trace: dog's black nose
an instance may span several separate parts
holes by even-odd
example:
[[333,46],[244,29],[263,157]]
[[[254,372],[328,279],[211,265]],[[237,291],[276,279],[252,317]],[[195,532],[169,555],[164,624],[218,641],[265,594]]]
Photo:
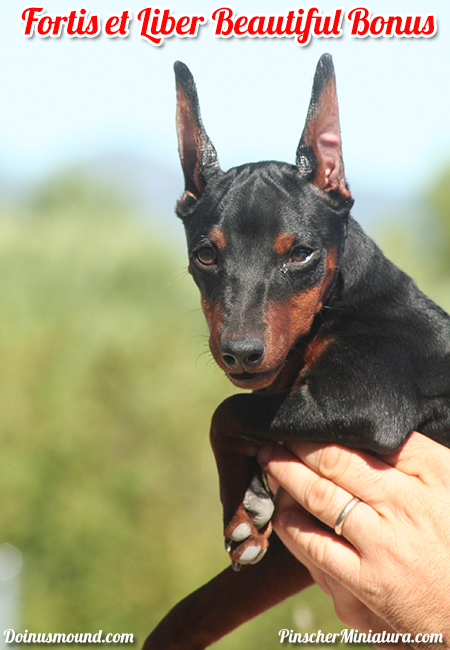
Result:
[[221,354],[224,361],[229,368],[235,371],[250,370],[258,367],[262,361],[264,354],[264,340],[257,338],[251,338],[242,340],[226,339],[222,340],[220,347]]

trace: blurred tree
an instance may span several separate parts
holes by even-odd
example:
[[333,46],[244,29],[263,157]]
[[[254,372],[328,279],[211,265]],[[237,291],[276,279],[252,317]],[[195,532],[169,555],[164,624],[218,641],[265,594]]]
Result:
[[[80,175],[55,178],[30,197],[24,210],[0,216],[0,413],[0,540],[15,544],[24,554],[23,629],[39,632],[133,632],[139,642],[177,600],[210,578],[228,563],[222,545],[221,516],[214,461],[208,439],[209,420],[216,405],[234,389],[209,360],[205,322],[198,308],[199,295],[184,270],[185,258],[175,247],[159,240],[111,188],[94,187]],[[257,650],[274,647],[280,627],[293,626],[294,616],[306,609],[310,629],[340,630],[329,603],[314,589],[232,634],[218,648]]]
[[[180,598],[213,576],[228,562],[222,546],[221,517],[215,468],[208,440],[209,417],[219,402],[234,390],[209,358],[205,323],[200,312],[198,293],[184,270],[185,254],[155,235],[134,213],[119,189],[93,184],[79,172],[60,176],[39,187],[14,214],[0,210],[0,440],[0,542],[11,542],[25,554],[23,628],[38,632],[133,632],[140,643],[159,618]],[[435,182],[428,193],[422,221],[413,229],[411,220],[382,236],[388,255],[420,281],[420,285],[449,310],[450,301],[450,168]],[[278,630],[285,627],[306,631],[338,631],[343,628],[332,612],[331,602],[313,588],[253,621],[216,645],[223,650],[269,650],[279,643]]]
[[125,191],[119,186],[114,187],[91,180],[86,176],[82,169],[76,168],[69,172],[64,172],[47,180],[32,191],[27,198],[26,203],[34,215],[49,218],[55,217],[59,218],[69,215],[76,214],[77,218],[88,216],[98,217],[105,214],[114,215],[123,215],[133,210],[129,198],[125,198]]
[[412,197],[409,202],[384,215],[380,215],[380,224],[376,238],[388,257],[415,279],[421,289],[446,310],[450,312],[450,166],[444,167],[439,175],[434,176],[428,188],[423,192]]
[[447,167],[435,181],[428,193],[428,199],[440,230],[440,235],[439,242],[441,250],[441,266],[450,274],[450,167]]

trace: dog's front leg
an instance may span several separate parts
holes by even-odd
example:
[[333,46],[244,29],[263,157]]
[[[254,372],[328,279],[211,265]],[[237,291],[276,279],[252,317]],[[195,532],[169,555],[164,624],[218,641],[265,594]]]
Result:
[[228,399],[218,407],[213,417],[211,427],[211,442],[218,468],[220,487],[220,495],[223,507],[225,544],[235,570],[239,570],[241,565],[258,563],[267,551],[271,529],[271,522],[274,506],[271,496],[266,488],[261,469],[256,459],[256,454],[263,441],[257,433],[268,430],[274,413],[273,400],[262,401],[268,406],[257,411],[253,409],[254,395],[239,395]]
[[[262,561],[255,566],[243,567],[239,573],[234,572],[230,566],[208,583],[178,603],[167,615],[145,641],[144,650],[202,650],[247,621],[308,586],[313,582],[306,568],[291,555],[274,533],[268,552]],[[276,635],[274,630],[274,644]]]

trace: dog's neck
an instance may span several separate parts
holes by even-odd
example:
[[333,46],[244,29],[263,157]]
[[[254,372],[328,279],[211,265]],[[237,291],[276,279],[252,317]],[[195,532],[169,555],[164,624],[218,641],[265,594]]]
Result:
[[[345,239],[338,272],[333,287],[325,304],[322,315],[325,319],[336,310],[357,309],[363,309],[371,305],[374,299],[387,290],[393,289],[405,276],[395,265],[386,258],[380,249],[353,218],[349,217]],[[389,284],[384,280],[388,275],[390,279]]]

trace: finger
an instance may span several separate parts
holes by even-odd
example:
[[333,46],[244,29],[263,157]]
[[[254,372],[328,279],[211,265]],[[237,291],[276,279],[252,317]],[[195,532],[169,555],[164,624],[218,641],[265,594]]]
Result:
[[361,566],[361,560],[357,550],[344,540],[321,528],[314,520],[299,509],[289,509],[282,512],[276,513],[274,520],[274,529],[285,545],[297,559],[313,571],[317,577],[317,570],[323,571],[341,584],[353,591],[357,584]]
[[418,479],[407,475],[383,461],[365,452],[357,450],[351,450],[336,444],[319,444],[293,441],[289,443],[289,449],[311,469],[319,475],[331,481],[376,510],[380,514],[386,515],[390,508],[390,503],[401,495],[406,498],[415,487],[410,482]]
[[276,494],[279,486],[278,485],[276,481],[271,476],[267,474],[267,479],[268,485],[270,489],[273,494]]
[[304,508],[299,503],[290,493],[286,491],[283,487],[279,486],[277,492],[275,496],[275,504],[276,512],[274,518],[278,515],[286,511],[291,510],[298,510],[302,512],[307,516],[310,516],[310,513]]
[[300,508],[283,510],[292,502],[290,495],[283,496],[284,491],[280,489],[280,501],[275,512],[274,529],[284,544],[300,562],[306,566],[314,580],[325,593],[333,598],[337,615],[347,625],[363,631],[394,631],[373,608],[370,601],[370,588],[368,600],[361,589],[361,579],[363,559],[353,547],[342,539],[323,529]]
[[[276,516],[274,523],[274,530],[286,546],[309,571],[314,581],[324,593],[333,599],[337,617],[346,625],[362,632],[375,632],[395,632],[391,627],[362,601],[358,592],[361,566],[360,557],[354,555],[354,549],[343,541],[332,537],[320,541],[321,536],[325,537],[329,534],[319,527],[314,530],[314,521],[303,512],[297,510],[298,518],[293,511],[286,510],[281,518]],[[328,558],[326,563],[321,561],[322,556]],[[340,547],[338,556],[337,543]],[[310,535],[309,526],[311,527],[311,540]],[[290,498],[288,494],[286,504]],[[346,554],[347,548],[350,553]]]
[[398,451],[383,458],[386,463],[405,474],[419,478],[424,484],[432,486],[437,485],[445,487],[450,486],[450,475],[448,468],[450,465],[450,449],[423,435],[415,431],[408,438],[404,444]]
[[[356,628],[362,632],[366,632],[370,629],[374,630],[376,626],[386,626],[386,624],[382,621],[346,587],[340,583],[334,578],[313,563],[309,557],[296,546],[295,550],[297,557],[310,573],[314,581],[325,594],[333,599],[335,608],[336,614],[342,622],[350,627]],[[277,533],[287,545],[289,542],[286,532],[276,522],[274,527]],[[282,498],[283,504],[291,502],[292,498],[281,487],[279,496]],[[323,533],[322,529],[318,528],[318,534]],[[383,631],[384,627],[379,628]]]
[[[279,518],[281,514],[290,510],[297,510],[302,512],[308,518],[308,513],[281,487],[279,487],[276,496],[276,509],[272,521],[274,529],[282,539],[287,541],[286,533],[279,523]],[[327,581],[331,579],[323,570],[312,563],[309,557],[297,547],[293,549],[293,553],[297,558],[309,571],[314,581],[324,592],[327,596],[332,597],[332,592],[328,586]],[[318,526],[318,531],[322,530]]]
[[[331,481],[320,476],[313,470],[298,460],[285,448],[277,446],[272,455],[272,459],[266,467],[266,472],[285,488],[292,498],[313,515],[328,526],[333,529],[339,516],[343,510],[353,498],[353,494],[336,485]],[[365,548],[367,544],[373,542],[373,535],[369,537],[369,542],[365,541],[367,537],[367,530],[377,531],[379,526],[379,515],[370,507],[360,501],[345,518],[342,533],[348,541],[361,550]],[[281,510],[292,508],[292,503],[286,503],[282,501],[277,507]]]
[[351,628],[357,629],[361,632],[367,633],[371,630],[372,632],[395,631],[389,626],[375,613],[346,587],[328,574],[314,566],[307,566],[310,573],[316,584],[328,595],[333,599],[335,612],[338,618],[346,625]]

